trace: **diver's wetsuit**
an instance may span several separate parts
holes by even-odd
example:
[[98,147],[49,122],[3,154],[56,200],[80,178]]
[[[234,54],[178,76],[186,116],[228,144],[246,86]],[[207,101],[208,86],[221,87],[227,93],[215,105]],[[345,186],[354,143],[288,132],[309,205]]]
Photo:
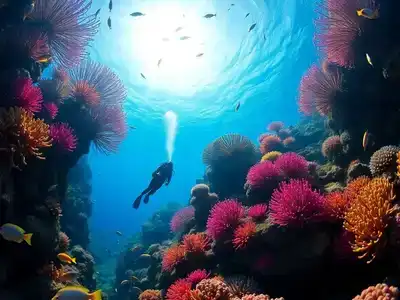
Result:
[[172,162],[168,162],[160,165],[157,169],[157,170],[152,173],[152,179],[149,185],[136,199],[133,204],[133,208],[138,209],[140,205],[142,196],[146,195],[144,199],[144,204],[148,203],[150,195],[151,196],[152,195],[164,184],[164,182],[167,187],[170,182],[172,177],[173,169],[173,164]]

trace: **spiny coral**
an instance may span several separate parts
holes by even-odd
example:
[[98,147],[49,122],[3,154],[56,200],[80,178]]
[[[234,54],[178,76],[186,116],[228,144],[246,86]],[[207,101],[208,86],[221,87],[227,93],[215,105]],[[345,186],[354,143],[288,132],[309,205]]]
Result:
[[374,286],[371,286],[366,289],[362,291],[361,295],[357,295],[357,296],[352,299],[354,300],[378,300],[382,299],[389,300],[394,300],[398,299],[399,295],[399,291],[396,287],[385,284],[380,283]]
[[175,267],[185,259],[185,251],[183,246],[181,245],[174,245],[169,248],[166,251],[163,255],[162,262],[162,270],[165,271],[171,272]]
[[40,111],[42,106],[43,98],[40,88],[33,85],[32,79],[28,78],[18,78],[15,83],[15,87],[14,96],[16,105],[23,108],[28,111],[34,113]]
[[299,92],[299,98],[298,103],[300,112],[308,116],[310,116],[315,112],[316,112],[315,102],[310,88],[314,81],[315,75],[315,74],[318,70],[318,67],[316,65],[312,65],[306,72],[301,79],[300,83]]
[[341,153],[342,149],[342,145],[341,143],[340,136],[336,135],[334,136],[328,137],[323,143],[321,149],[323,156],[329,158],[327,159],[332,159],[336,156]]
[[49,103],[45,103],[43,106],[47,112],[50,118],[53,119],[57,116],[58,112],[58,108],[56,104],[52,102],[47,102]]
[[251,278],[241,275],[236,275],[238,276],[233,276],[225,278],[225,283],[228,287],[233,298],[234,297],[238,297],[240,298],[246,295],[257,293],[259,290],[258,284]]
[[234,237],[232,241],[234,248],[238,250],[246,248],[250,240],[255,236],[256,232],[256,225],[252,220],[241,225],[236,229],[234,233]]
[[148,290],[150,289],[143,291],[139,296],[139,300],[160,300],[162,299],[161,295],[161,291],[157,290]]
[[265,135],[260,142],[260,146],[259,147],[260,151],[263,155],[267,153],[272,151],[276,151],[278,149],[282,146],[282,142],[280,138],[278,136],[274,135]]
[[67,124],[65,123],[55,123],[50,126],[50,135],[53,141],[53,146],[55,146],[61,151],[71,152],[76,148],[77,144],[77,139],[72,128]]
[[191,295],[191,283],[188,281],[184,279],[179,279],[173,283],[168,289],[167,291],[166,298],[168,300],[192,300]]
[[344,228],[348,231],[354,234],[354,241],[352,245],[353,251],[360,254],[358,258],[368,258],[368,263],[372,261],[381,249],[385,242],[385,231],[389,223],[391,216],[396,210],[392,203],[394,198],[393,185],[386,178],[375,178],[366,186],[362,189],[357,197],[351,202],[348,210],[345,214]]
[[267,212],[268,206],[265,204],[257,204],[253,206],[251,206],[248,210],[247,215],[255,221],[260,221],[264,220],[267,216]]
[[282,155],[282,153],[278,151],[271,151],[266,153],[262,156],[261,161],[261,162],[268,161],[275,161],[278,157]]
[[100,95],[93,86],[92,86],[87,82],[83,80],[79,80],[75,82],[71,85],[70,92],[70,96],[77,101],[79,101],[84,104],[88,106],[94,106],[99,104],[100,102]]
[[199,269],[190,273],[186,278],[186,280],[190,282],[192,285],[192,287],[194,287],[200,282],[203,280],[208,278],[210,274],[210,273],[203,269]]
[[240,223],[240,219],[244,217],[245,213],[244,207],[235,199],[229,199],[215,204],[211,211],[210,215],[207,221],[207,233],[215,240],[219,239],[226,233],[235,229]]
[[170,223],[170,228],[172,232],[176,233],[182,231],[188,223],[189,222],[193,219],[195,211],[193,206],[189,206],[181,209],[176,212],[173,216]]
[[396,166],[397,154],[400,150],[400,148],[395,146],[384,146],[378,150],[373,153],[370,160],[370,171],[374,177],[382,175],[387,172],[394,173],[396,172]]
[[335,220],[343,220],[346,209],[347,211],[349,201],[345,193],[339,192],[333,192],[326,195],[325,200],[325,207],[327,215],[331,218]]
[[196,254],[202,254],[206,252],[210,246],[210,241],[206,234],[202,233],[197,233],[195,234],[189,234],[184,236],[183,241],[183,246],[185,253]]
[[324,197],[318,192],[312,189],[311,185],[304,179],[300,180],[292,179],[287,183],[285,182],[280,185],[279,189],[275,190],[272,196],[270,204],[270,215],[272,223],[284,226],[303,226],[308,223],[321,220],[324,212]]
[[246,183],[251,186],[254,187],[262,187],[270,181],[280,177],[280,172],[276,165],[269,161],[263,161],[265,162],[258,163],[250,168],[246,178]]
[[308,173],[308,163],[306,159],[300,155],[293,153],[285,153],[278,158],[275,163],[276,167],[279,169],[283,176],[290,178],[302,178],[307,177]]
[[213,279],[206,279],[197,284],[196,289],[199,293],[200,295],[200,299],[204,299],[204,300],[208,299],[219,300],[230,300],[231,297],[229,289],[227,285],[223,282],[212,278]]
[[365,176],[361,176],[349,182],[345,189],[344,193],[348,199],[349,202],[353,201],[358,195],[362,188],[363,189],[371,180],[371,179]]

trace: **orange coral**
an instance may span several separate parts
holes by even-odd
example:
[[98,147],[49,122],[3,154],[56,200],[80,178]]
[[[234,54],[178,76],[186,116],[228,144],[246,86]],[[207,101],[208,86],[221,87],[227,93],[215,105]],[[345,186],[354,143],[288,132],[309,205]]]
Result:
[[375,178],[359,192],[358,196],[351,202],[348,210],[345,214],[344,228],[348,231],[354,234],[354,241],[352,245],[353,252],[360,253],[359,258],[363,258],[368,257],[368,264],[376,257],[378,251],[385,243],[384,232],[388,225],[390,217],[397,209],[392,203],[394,198],[393,185],[385,178]]
[[361,176],[351,181],[347,186],[344,192],[348,198],[348,199],[350,202],[356,198],[358,194],[361,190],[363,188],[371,181],[371,179],[365,176]]
[[185,253],[192,253],[201,254],[207,251],[210,245],[210,240],[206,234],[202,233],[198,233],[196,234],[191,234],[185,235],[183,241],[183,245]]
[[328,194],[325,198],[325,206],[327,213],[328,216],[334,219],[339,219],[339,220],[343,219],[348,206],[348,199],[345,193],[339,192],[335,192]]
[[241,249],[245,248],[248,244],[250,239],[256,234],[256,225],[254,222],[250,221],[240,226],[235,230],[233,242],[235,249]]
[[139,300],[161,300],[161,292],[158,290],[151,290],[150,289],[143,291],[139,296]]
[[76,99],[83,102],[85,104],[90,106],[94,106],[99,104],[100,102],[100,95],[97,90],[86,81],[81,80],[72,84],[71,95]]
[[280,138],[278,136],[274,135],[265,135],[260,142],[260,148],[259,146],[260,151],[263,155],[271,151],[277,150],[278,149],[282,146],[282,142]]
[[[43,120],[34,118],[33,114],[21,108],[14,107],[7,109],[0,109],[0,132],[4,142],[10,147],[10,153],[19,155],[23,164],[26,164],[26,157],[30,156],[34,156],[40,159],[45,159],[40,149],[43,148],[50,147],[51,143],[49,127]],[[13,158],[13,165],[15,162]]]
[[398,299],[399,295],[399,291],[396,287],[392,286],[389,286],[385,284],[378,284],[375,286],[371,286],[366,289],[362,291],[361,295],[359,295],[353,298],[353,300],[379,300],[377,299],[393,300]]
[[181,245],[174,245],[167,249],[163,256],[162,263],[162,270],[165,271],[171,272],[175,267],[185,259],[185,250],[183,246]]

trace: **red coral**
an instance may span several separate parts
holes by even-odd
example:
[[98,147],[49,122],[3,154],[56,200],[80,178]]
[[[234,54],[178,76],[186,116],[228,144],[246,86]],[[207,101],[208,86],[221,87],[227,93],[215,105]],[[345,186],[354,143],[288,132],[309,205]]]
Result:
[[195,211],[194,212],[194,207],[190,206],[181,209],[176,212],[172,218],[170,224],[170,228],[172,232],[176,233],[182,231],[189,221],[193,219]]
[[72,128],[67,124],[65,123],[55,123],[57,124],[52,124],[50,127],[50,135],[53,140],[53,146],[57,146],[59,150],[64,151],[72,152],[76,147],[77,145],[77,139]]
[[324,210],[324,197],[318,192],[312,189],[311,185],[306,180],[302,179],[300,180],[292,179],[287,183],[285,182],[280,185],[279,189],[275,190],[272,196],[270,204],[270,215],[272,223],[284,226],[302,226],[311,222],[320,221],[323,216]]
[[244,224],[243,224],[236,229],[234,234],[234,238],[232,241],[235,249],[245,249],[248,244],[250,239],[255,236],[256,232],[256,224],[251,221]]
[[197,284],[203,280],[208,278],[210,274],[210,273],[203,269],[197,269],[189,274],[186,279],[186,280],[192,284],[192,287],[197,285]]
[[275,179],[280,177],[280,172],[278,168],[270,161],[263,161],[265,162],[258,163],[250,168],[246,178],[246,183],[252,187],[262,187],[269,183],[272,179],[273,181],[277,180]]
[[210,241],[206,234],[202,233],[198,233],[194,234],[189,234],[184,236],[183,241],[183,246],[186,253],[197,254],[202,254],[206,252],[209,249],[210,245]]
[[163,256],[162,261],[162,270],[165,271],[170,272],[180,263],[184,261],[185,257],[185,251],[183,246],[179,245],[174,245],[167,249]]
[[282,142],[280,138],[278,136],[274,135],[265,135],[260,142],[260,150],[262,154],[266,154],[268,152],[272,151],[277,150],[282,146]]
[[264,221],[267,216],[267,212],[268,206],[265,204],[257,204],[255,205],[250,207],[248,211],[248,216],[254,220],[257,221]]
[[284,127],[284,123],[280,121],[274,121],[270,123],[267,128],[270,131],[279,132]]
[[168,289],[167,291],[166,298],[168,300],[191,300],[191,289],[192,283],[187,280],[183,279],[179,279],[173,283]]
[[275,163],[276,167],[279,169],[283,176],[290,178],[303,178],[308,176],[308,163],[306,159],[302,156],[295,153],[289,152],[291,153],[286,153],[278,157]]
[[41,109],[43,98],[40,88],[33,85],[32,79],[28,78],[18,78],[15,83],[15,100],[17,105],[32,113],[39,112]]
[[327,195],[325,201],[325,206],[327,215],[334,220],[342,220],[344,219],[344,215],[348,207],[349,202],[347,197],[344,193],[340,192],[334,192]]
[[53,102],[48,102],[43,105],[48,114],[51,119],[53,119],[57,116],[58,112],[58,108],[56,104]]
[[233,230],[240,224],[240,220],[244,217],[245,211],[242,205],[238,201],[233,199],[229,199],[215,204],[211,211],[210,215],[207,221],[207,231],[210,236],[215,240],[219,239],[226,233]]

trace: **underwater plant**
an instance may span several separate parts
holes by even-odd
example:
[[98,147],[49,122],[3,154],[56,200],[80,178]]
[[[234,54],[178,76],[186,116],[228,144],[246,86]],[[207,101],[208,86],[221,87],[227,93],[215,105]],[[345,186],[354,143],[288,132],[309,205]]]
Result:
[[51,125],[50,126],[50,137],[52,138],[54,147],[58,147],[56,148],[61,151],[71,152],[76,148],[77,144],[77,139],[72,128],[67,124],[65,123],[56,123]]
[[189,206],[181,209],[176,212],[173,216],[170,222],[170,228],[172,232],[176,233],[182,231],[188,223],[190,221],[194,218],[195,211],[193,206]]

